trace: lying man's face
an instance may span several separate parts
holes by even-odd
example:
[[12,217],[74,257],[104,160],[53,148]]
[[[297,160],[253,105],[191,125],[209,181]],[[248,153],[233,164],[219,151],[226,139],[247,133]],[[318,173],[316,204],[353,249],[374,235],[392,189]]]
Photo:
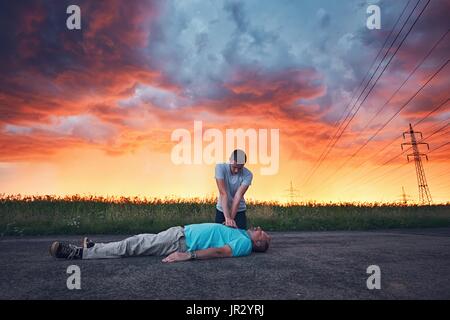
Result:
[[270,244],[271,238],[265,231],[263,231],[259,226],[251,229],[250,229],[252,232],[252,240],[255,241],[269,241]]

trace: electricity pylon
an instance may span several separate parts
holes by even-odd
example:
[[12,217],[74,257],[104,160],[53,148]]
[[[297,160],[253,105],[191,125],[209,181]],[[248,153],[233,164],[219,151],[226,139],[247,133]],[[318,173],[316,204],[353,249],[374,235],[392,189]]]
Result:
[[410,135],[411,142],[407,143],[402,143],[401,145],[402,151],[404,145],[411,145],[413,152],[412,154],[408,154],[407,157],[408,163],[410,156],[414,157],[419,193],[419,202],[422,204],[431,204],[432,200],[431,194],[428,187],[423,166],[421,158],[424,156],[428,162],[428,158],[426,154],[420,153],[418,145],[422,144],[427,145],[429,151],[429,147],[428,143],[422,142],[417,142],[416,138],[416,134],[420,134],[420,138],[422,139],[422,132],[414,131],[411,124],[409,124],[409,131],[403,132],[403,139],[406,139],[406,134]]
[[402,194],[400,195],[401,199],[401,201],[405,206],[408,203],[410,196],[406,194],[403,185],[402,187]]
[[287,191],[288,192],[287,196],[290,198],[290,203],[294,203],[295,202],[294,199],[298,197],[298,190],[293,188],[293,185],[291,180],[290,183],[290,188],[283,191]]

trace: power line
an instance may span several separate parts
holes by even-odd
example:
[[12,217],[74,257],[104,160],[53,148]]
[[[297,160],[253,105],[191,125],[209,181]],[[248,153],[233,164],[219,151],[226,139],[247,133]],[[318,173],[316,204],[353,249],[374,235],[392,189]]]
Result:
[[[371,92],[378,82],[378,81],[384,73],[387,68],[390,64],[392,60],[399,50],[410,33],[417,22],[418,21],[429,4],[431,0],[428,0],[426,4],[422,9],[418,16],[417,16],[407,32],[386,64],[383,68],[381,72],[365,96],[363,100],[356,109],[355,113],[352,115],[347,123],[340,133],[329,148],[324,157],[322,158],[314,172],[318,169],[323,162],[324,158],[325,159],[341,137],[364,103]],[[420,1],[418,1],[413,9],[399,32],[390,47],[388,53],[391,47],[392,49],[392,45],[396,40],[407,23],[412,14],[415,10]],[[374,75],[375,75],[376,71],[372,76],[367,85],[369,84]],[[312,175],[310,175],[305,183],[306,184],[309,180]],[[359,100],[359,96],[358,98],[357,102]],[[347,118],[343,121],[345,122]]]
[[[348,187],[342,191],[345,192],[350,189],[350,187],[356,183],[362,178],[366,177],[370,175],[376,171],[404,154],[412,148],[407,148],[399,154],[391,158],[375,168],[370,171],[366,175],[356,179],[351,184],[347,186]],[[444,130],[450,124],[448,121],[445,125],[436,130],[432,133],[426,137],[420,140],[420,141],[431,138],[431,137],[440,132]],[[388,173],[398,169],[407,164],[403,164],[398,167],[385,173],[385,174],[381,176],[377,176],[373,182],[373,183]],[[359,185],[369,183],[370,179],[364,183],[360,182],[359,181]],[[440,148],[435,149],[436,150]]]
[[[369,173],[369,174],[376,171],[377,169],[381,168],[390,162],[401,156],[411,149],[411,147],[404,150],[399,154],[392,158],[386,161],[382,164],[380,165],[370,172]],[[423,139],[420,140],[420,141],[431,138],[434,135],[440,132],[446,128],[449,124],[450,123],[446,123],[446,124],[435,131],[434,132]],[[376,179],[377,179],[383,176],[378,176]],[[406,165],[407,164],[402,164],[400,167],[404,165]],[[369,181],[365,182],[366,183]]]
[[[377,183],[388,174],[394,171],[396,171],[405,166],[408,165],[408,162],[405,162],[397,167],[390,170],[391,171],[386,172],[382,175],[377,177],[372,183],[372,184],[376,184]],[[440,149],[450,144],[450,142],[447,142],[434,149],[431,150],[426,153],[427,155]],[[411,149],[411,147],[407,149],[406,148],[405,152]],[[423,140],[425,139],[421,139],[421,141]],[[398,178],[401,176],[397,177]]]
[[332,175],[327,177],[322,183],[328,180],[336,174],[351,160],[371,141],[395,118],[399,115],[402,110],[413,100],[438,73],[450,62],[450,60],[447,60],[421,87],[399,108],[399,110],[396,111],[380,128],[356,151],[352,154],[350,158],[341,165],[338,169],[334,171]]
[[419,145],[426,145],[429,151],[429,144],[425,142],[417,142],[416,134],[420,134],[422,138],[422,133],[414,130],[411,124],[409,124],[409,130],[403,133],[404,140],[406,138],[406,134],[410,136],[410,142],[405,142],[401,144],[402,151],[404,145],[410,145],[413,150],[413,154],[407,154],[407,159],[409,163],[409,158],[411,155],[414,159],[415,166],[417,182],[419,193],[419,202],[423,204],[428,204],[429,206],[432,202],[432,196],[427,181],[424,167],[422,163],[422,157],[424,157],[428,160],[428,155],[420,152]]
[[[387,144],[380,148],[380,151],[375,152],[375,153],[368,157],[362,162],[352,169],[355,170],[359,168],[381,152],[385,150],[390,146],[397,141],[397,139],[401,138],[402,136],[400,135],[393,139]],[[443,106],[450,100],[449,98],[448,98],[431,111],[425,116],[423,117],[418,121],[413,124],[415,126],[419,125],[421,123],[431,116],[431,115],[437,111]],[[448,124],[444,125],[447,126]]]
[[319,158],[316,162],[311,172],[305,181],[302,186],[306,184],[321,164],[323,156],[328,149],[330,145],[337,135],[343,124],[347,120],[348,116],[351,112],[370,82],[371,81],[381,65],[398,37],[409,19],[414,11],[418,5],[420,1],[419,0],[405,21],[403,25],[395,38],[386,51],[383,57],[380,61],[377,67],[354,103],[352,109],[341,123],[342,117],[345,114],[352,102],[356,93],[358,92],[360,87],[362,86],[375,63],[378,57],[383,50],[386,44],[396,27],[405,12],[410,2],[410,0],[403,9],[401,13],[382,46],[378,52],[375,58],[363,79],[349,101],[349,103],[346,107],[343,113],[338,120],[332,127],[336,127],[337,123],[340,122],[339,126],[335,132],[332,138],[329,140],[327,145],[322,152]]
[[[388,179],[384,182],[390,181],[392,178],[391,172],[395,172],[394,171],[398,172],[402,167],[405,167],[410,163],[406,162],[396,167],[391,169],[381,176],[377,177],[372,183],[372,185],[378,183],[387,175],[388,175]],[[428,152],[427,151],[427,155],[436,151],[450,144],[450,143],[447,142],[434,149],[433,149]],[[399,176],[395,177],[393,181],[391,181],[391,183],[392,185],[394,180],[395,181],[402,177],[400,174]]]
[[[408,148],[404,150],[399,154],[386,161],[385,162],[374,169],[370,171],[368,175],[374,172],[378,169],[381,168],[391,162],[404,154],[412,148]],[[423,139],[420,140],[420,141],[431,138],[431,137],[440,132],[444,130],[450,124],[448,121],[445,125],[434,131],[434,132]],[[404,165],[406,164],[402,164],[400,167]],[[366,183],[371,180],[368,180]],[[379,178],[380,176],[376,177]]]
[[[404,176],[400,174],[401,175],[396,176],[392,176],[395,178],[392,180],[391,179],[384,181],[390,181],[390,184],[392,184],[398,180],[398,179],[403,178],[404,180]],[[444,143],[444,144],[437,148],[432,150],[433,151],[428,152],[427,155],[432,152],[436,151],[450,144],[448,143]],[[398,167],[399,168],[408,165],[408,162],[407,162]],[[377,180],[374,184],[379,182],[381,182]],[[436,185],[433,185],[433,187],[436,187]],[[385,176],[386,174],[382,175]]]
[[412,70],[408,76],[403,82],[400,87],[396,90],[386,102],[377,112],[368,122],[365,127],[361,130],[363,132],[372,122],[384,109],[398,92],[401,90],[406,83],[417,70],[419,68],[420,68],[425,61],[448,34],[450,30],[449,28],[433,46],[430,50],[416,67]]
[[[420,13],[416,18],[414,22],[406,34],[403,38],[401,42],[398,46],[394,53],[390,58],[388,62],[384,67],[382,71],[379,75],[375,82],[367,94],[364,99],[360,104],[356,111],[352,116],[336,140],[332,147],[335,145],[342,135],[361,107],[370,93],[377,83],[378,81],[381,77],[400,48],[409,34],[416,23],[428,5],[430,1],[431,0],[428,0],[427,4],[425,5]],[[413,10],[414,11],[415,7]]]
[[[439,171],[438,175],[433,175],[433,173],[430,177],[431,180],[434,180],[435,178],[439,178],[448,174],[450,174],[450,170],[446,170],[448,171],[440,172]],[[447,183],[447,180],[446,181]]]
[[[338,123],[342,120],[342,118],[348,109],[356,94],[362,86],[370,72],[375,64],[375,63],[386,45],[393,32],[397,26],[406,10],[411,0],[408,0],[400,15],[397,19],[393,27],[390,31],[383,44],[380,48],[375,58],[372,62],[371,65],[367,71],[365,75],[355,91],[353,92],[352,96],[349,101],[349,102],[344,110],[338,120],[334,123],[333,128],[335,128]],[[378,69],[380,65],[379,65],[375,71],[374,70],[375,73]],[[380,64],[383,59],[385,58],[383,57],[380,62]],[[386,53],[388,52],[387,50]]]

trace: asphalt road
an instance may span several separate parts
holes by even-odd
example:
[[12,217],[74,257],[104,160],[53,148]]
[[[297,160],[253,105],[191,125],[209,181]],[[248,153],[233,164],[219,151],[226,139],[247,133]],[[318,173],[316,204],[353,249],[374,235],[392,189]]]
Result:
[[[68,261],[55,260],[48,255],[48,248],[53,240],[63,240],[79,242],[80,237],[69,236],[43,237],[0,238],[0,299],[304,299],[450,299],[450,228],[443,229],[399,230],[358,232],[274,232],[272,245],[267,253],[252,254],[248,257],[185,262],[170,264],[163,264],[160,257],[139,257],[108,260]],[[79,265],[81,272],[81,290],[69,290],[66,285],[67,267],[72,264]],[[369,265],[379,265],[381,272],[381,290],[369,290],[365,283],[370,275],[365,272]],[[109,241],[121,239],[126,236],[102,236],[91,236],[96,241]]]

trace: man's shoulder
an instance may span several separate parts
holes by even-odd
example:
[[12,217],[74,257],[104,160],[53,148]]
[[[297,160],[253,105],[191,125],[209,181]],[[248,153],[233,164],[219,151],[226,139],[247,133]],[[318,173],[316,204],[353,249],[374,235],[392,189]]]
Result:
[[242,176],[244,180],[251,183],[252,179],[253,179],[253,175],[251,171],[245,167],[244,167],[242,171]]
[[249,238],[249,236],[247,232],[247,230],[234,228],[232,227],[227,226],[221,223],[201,223],[206,227],[219,229],[223,231],[227,231],[231,233],[234,236],[240,238],[240,237]]
[[235,238],[246,239],[250,239],[249,234],[248,236],[247,230],[234,228],[228,227],[226,228],[230,228],[233,233],[233,234]]
[[230,228],[221,223],[209,222],[206,222],[202,223],[193,224],[190,226],[201,228],[201,229],[207,231],[205,230],[220,229],[225,229]]
[[227,163],[216,163],[216,168],[219,169],[225,169],[227,165]]
[[228,164],[225,162],[219,162],[221,163],[216,163],[216,166],[225,166]]
[[245,167],[243,167],[243,172],[244,176],[253,176],[252,172],[247,168]]
[[226,164],[224,163],[217,163],[215,166],[215,178],[218,179],[223,179],[227,177],[228,176],[228,172],[226,169]]
[[208,222],[204,223],[197,223],[186,225],[184,226],[185,230],[187,228],[208,228],[215,227],[216,223],[211,223]]
[[246,256],[251,254],[252,248],[252,242],[249,236],[248,235],[246,230],[240,229],[236,229],[234,230],[239,231],[239,235],[236,235],[229,244],[232,249],[233,256]]

